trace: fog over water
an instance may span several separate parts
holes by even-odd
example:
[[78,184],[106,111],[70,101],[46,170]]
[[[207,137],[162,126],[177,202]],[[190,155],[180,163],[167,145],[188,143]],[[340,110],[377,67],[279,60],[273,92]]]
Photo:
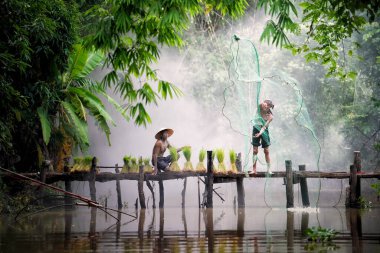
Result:
[[[193,76],[187,75],[192,69],[201,68],[190,63],[202,62],[202,59],[189,59],[188,51],[192,45],[182,50],[162,48],[159,62],[154,66],[160,79],[172,82],[186,94],[182,97],[158,101],[158,106],[154,105],[146,106],[153,122],[146,127],[138,127],[132,122],[127,122],[107,104],[116,123],[116,127],[111,127],[111,147],[107,142],[106,137],[90,122],[91,145],[88,154],[98,157],[100,166],[123,165],[122,157],[126,155],[137,157],[150,158],[155,141],[154,136],[161,127],[174,128],[174,133],[168,141],[177,148],[189,144],[192,148],[192,163],[196,167],[200,148],[211,150],[215,148],[223,148],[225,152],[225,163],[229,167],[229,158],[228,153],[230,149],[243,153],[251,164],[251,151],[246,156],[243,137],[231,129],[228,120],[222,114],[223,99],[219,98],[214,107],[205,108],[201,101],[197,101],[192,92]],[[293,160],[293,170],[298,170],[298,164],[306,164],[308,170],[317,170],[319,151],[317,144],[309,132],[296,125],[292,114],[283,116],[285,109],[290,106],[287,101],[294,100],[295,89],[284,82],[291,80],[298,83],[296,87],[303,91],[303,79],[311,69],[305,62],[300,67],[289,60],[294,58],[289,52],[258,42],[265,22],[263,16],[251,16],[241,22],[234,24],[226,31],[220,32],[230,35],[237,34],[243,38],[249,38],[256,46],[260,59],[261,77],[265,79],[262,83],[261,101],[268,97],[274,101],[275,107],[274,112],[275,118],[271,125],[271,163],[274,171],[283,171],[285,160]],[[320,170],[348,171],[353,151],[345,147],[344,140],[339,133],[339,124],[335,128],[327,129],[324,140],[320,140],[321,150],[319,165]],[[247,206],[285,206],[285,188],[282,179],[252,179],[244,181]],[[313,206],[320,196],[320,204],[330,206],[344,203],[346,180],[314,180],[309,180],[310,200]],[[165,206],[180,206],[183,180],[165,181]],[[214,205],[232,205],[236,194],[236,184],[216,184],[214,188],[220,187],[217,191],[222,194],[226,201],[224,203],[214,194]],[[122,181],[122,199],[130,206],[134,204],[137,197],[137,181]],[[97,182],[97,197],[108,196],[110,205],[116,205],[115,182],[101,183]],[[188,178],[186,206],[198,206],[197,178]],[[258,171],[265,171],[266,167],[263,152],[260,147]],[[74,189],[88,195],[88,187],[86,183],[78,183]],[[220,69],[220,74],[228,78],[228,65]],[[150,191],[145,187],[145,193],[151,204]],[[295,185],[296,206],[299,186]],[[183,165],[185,160],[182,154],[178,164]],[[226,38],[222,44],[228,45],[232,42]],[[158,183],[154,188],[158,200]],[[224,47],[219,51],[224,54],[228,53]],[[204,46],[212,46],[215,41],[210,39],[210,44]],[[274,74],[281,78],[268,78]],[[202,182],[200,188],[201,194],[204,188]],[[222,84],[214,83],[224,90]],[[102,71],[95,75],[101,77]],[[304,108],[309,106],[305,100]],[[335,142],[324,142],[331,139]],[[322,190],[319,197],[319,187]]]

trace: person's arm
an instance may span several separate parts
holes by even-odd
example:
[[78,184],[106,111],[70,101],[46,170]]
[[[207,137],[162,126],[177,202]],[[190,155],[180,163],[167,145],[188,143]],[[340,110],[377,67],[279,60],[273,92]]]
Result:
[[[184,147],[182,147],[177,149],[176,148],[177,153],[183,150]],[[168,148],[169,148],[173,147],[168,141]]]
[[266,130],[270,123],[273,119],[273,115],[271,113],[269,118],[264,125],[260,130],[261,131],[254,136],[257,137],[258,137],[262,135],[265,130]]
[[157,158],[160,152],[161,146],[159,142],[157,142],[154,147],[153,150],[152,157],[152,161],[154,168],[153,174],[157,174],[158,170],[157,163]]

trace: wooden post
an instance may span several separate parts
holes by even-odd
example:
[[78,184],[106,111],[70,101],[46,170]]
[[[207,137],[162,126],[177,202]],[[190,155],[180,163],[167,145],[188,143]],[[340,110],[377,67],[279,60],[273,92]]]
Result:
[[[244,186],[243,182],[244,178],[243,177],[240,177],[236,178],[237,193],[238,207],[239,208],[244,208],[245,206],[245,197]],[[241,153],[240,152],[237,156],[236,165],[238,172],[242,172],[241,155]]]
[[163,208],[164,206],[164,191],[163,180],[159,180],[159,193],[160,197],[159,202],[159,208]]
[[309,218],[309,213],[307,212],[302,212],[301,223],[301,231],[302,235],[305,235],[307,228],[308,230]]
[[145,209],[141,209],[139,213],[138,230],[138,237],[140,240],[141,243],[144,237],[144,232],[145,216],[145,211],[146,211]]
[[237,236],[242,238],[244,237],[244,233],[245,217],[245,208],[240,208],[242,209],[238,209],[237,226]]
[[[301,177],[299,180],[300,182],[301,194],[303,207],[309,207],[310,205],[308,193],[307,179],[305,177]],[[307,166],[303,165],[299,165],[299,171],[303,171],[307,170],[304,168]]]
[[206,182],[207,194],[207,200],[206,207],[208,208],[212,208],[213,206],[213,166],[212,155],[212,151],[207,151],[207,178]]
[[287,242],[288,250],[289,250],[293,251],[294,241],[294,213],[289,211],[287,211],[287,232],[286,230],[287,236]]
[[[354,151],[354,166],[356,170],[357,174],[361,174],[361,168],[362,170],[361,161],[361,155],[360,151]],[[356,194],[358,201],[361,196],[361,182],[360,177],[357,177]]]
[[145,199],[143,187],[144,179],[144,174],[143,167],[141,164],[139,167],[139,175],[138,186],[138,190],[140,206],[142,209],[146,209]]
[[52,163],[48,160],[44,160],[41,167],[40,172],[40,181],[44,183],[46,182],[46,173],[49,169],[50,163]]
[[[117,198],[118,208],[119,210],[122,209],[122,201],[120,185],[120,181],[118,177],[117,176],[116,183]],[[117,174],[121,173],[120,172],[118,165],[119,164],[115,164],[115,173]]]
[[349,207],[358,207],[358,203],[357,188],[357,173],[356,168],[354,165],[350,165],[350,192]]
[[201,204],[200,189],[200,179],[198,175],[197,179],[198,177],[198,207],[201,208]]
[[352,239],[352,245],[355,250],[354,252],[363,252],[363,247],[361,237],[362,239],[362,228],[360,210],[356,209],[346,209],[346,216],[348,213],[349,217],[349,221],[348,225],[350,226],[350,230]]
[[181,207],[184,208],[185,208],[185,204],[186,190],[187,182],[187,178],[185,178],[184,181],[184,185],[183,189],[181,193],[182,197],[182,202]]
[[294,200],[293,181],[293,177],[292,164],[291,160],[287,160],[285,161],[286,171],[286,201],[287,199],[286,206],[287,208],[291,208],[294,207]]
[[213,214],[213,208],[208,208],[205,210],[206,216],[206,236],[208,239],[208,252],[214,252],[214,233]]
[[97,158],[93,156],[91,168],[89,174],[89,186],[91,199],[92,201],[96,201],[96,191],[95,182],[96,174]]

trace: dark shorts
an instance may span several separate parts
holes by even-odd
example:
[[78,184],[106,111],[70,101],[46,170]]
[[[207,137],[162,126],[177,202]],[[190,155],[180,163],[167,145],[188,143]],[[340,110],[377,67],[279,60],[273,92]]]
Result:
[[168,166],[169,166],[172,161],[171,155],[164,157],[158,157],[157,160],[157,164],[158,170],[165,171]]
[[262,146],[262,148],[266,148],[270,146],[270,141],[269,132],[267,128],[260,137],[254,137],[256,134],[260,132],[261,127],[255,127],[254,125],[252,133],[252,145],[257,147]]

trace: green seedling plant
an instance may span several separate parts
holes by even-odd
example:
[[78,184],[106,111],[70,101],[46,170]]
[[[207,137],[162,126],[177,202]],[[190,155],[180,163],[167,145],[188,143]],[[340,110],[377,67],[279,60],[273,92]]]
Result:
[[138,173],[138,166],[137,159],[134,157],[132,157],[131,160],[131,169],[130,171],[134,173]]
[[199,172],[205,172],[206,170],[206,166],[205,168],[204,162],[206,155],[206,150],[202,148],[199,153],[199,161],[196,167],[196,171]]
[[151,173],[153,172],[153,168],[150,164],[150,159],[148,158],[144,158],[143,160],[144,168],[144,172]]
[[213,150],[212,153],[211,157],[213,166],[213,169],[216,173],[217,171],[217,166],[215,166],[215,162],[214,164],[216,154],[216,150]]
[[123,167],[121,171],[121,173],[128,173],[131,169],[131,159],[132,157],[127,155],[123,157],[123,161],[124,163]]
[[230,160],[231,166],[230,171],[233,173],[238,173],[238,171],[236,165],[236,161],[237,157],[235,152],[234,150],[230,150],[229,153]]
[[70,172],[89,172],[91,168],[92,162],[93,157],[89,156],[84,156],[86,157],[74,157],[74,163],[72,169],[71,168]]
[[186,160],[185,164],[184,165],[184,171],[193,171],[193,166],[190,160],[191,158],[191,147],[189,146],[185,146],[187,147],[184,147],[182,151],[184,156]]
[[227,173],[227,171],[226,167],[224,163],[224,150],[222,149],[216,149],[216,155],[218,162],[218,170],[216,170],[220,173]]
[[359,207],[362,209],[368,209],[372,207],[372,202],[365,199],[364,197],[360,196],[358,199]]
[[180,172],[181,170],[178,164],[178,162],[179,156],[176,148],[172,147],[170,147],[169,150],[172,160],[172,161],[169,168],[170,170],[171,171]]

